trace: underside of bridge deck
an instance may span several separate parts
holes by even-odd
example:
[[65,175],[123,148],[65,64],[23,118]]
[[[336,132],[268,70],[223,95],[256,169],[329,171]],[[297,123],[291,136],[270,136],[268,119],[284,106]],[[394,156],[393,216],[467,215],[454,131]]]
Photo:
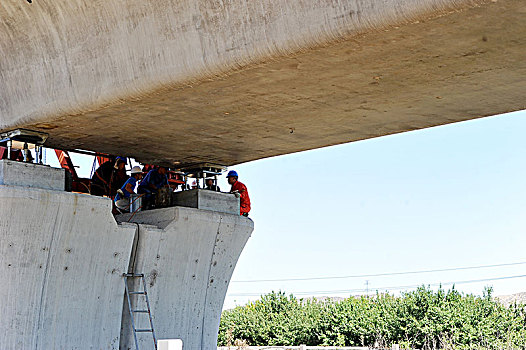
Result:
[[[0,59],[0,128],[4,130],[20,127],[44,131],[50,134],[47,146],[65,149],[84,149],[136,157],[146,163],[187,164],[205,161],[227,165],[278,155],[477,118],[526,108],[526,2],[521,0],[465,1],[372,1],[368,6],[359,1],[318,1],[320,6],[286,18],[288,8],[277,8],[278,1],[262,1],[262,9],[246,7],[246,15],[229,7],[240,1],[221,2],[204,0],[198,9],[184,7],[189,1],[167,1],[174,19],[163,9],[129,8],[112,27],[107,10],[117,17],[119,1],[101,2],[99,10],[72,0],[67,7],[62,0],[52,5],[9,0],[0,4],[0,54],[8,59]],[[77,28],[58,28],[75,22],[79,22]],[[252,15],[250,22],[235,21]],[[88,16],[99,16],[89,21]],[[50,29],[43,34],[46,24]]]

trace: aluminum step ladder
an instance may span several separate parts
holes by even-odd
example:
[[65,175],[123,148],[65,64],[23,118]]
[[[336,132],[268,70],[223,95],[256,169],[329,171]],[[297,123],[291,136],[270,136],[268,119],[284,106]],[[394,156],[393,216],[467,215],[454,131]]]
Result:
[[[136,350],[140,350],[138,344],[137,333],[151,333],[153,338],[154,349],[157,350],[157,341],[153,325],[147,289],[144,274],[140,274],[126,273],[128,274],[123,274],[125,286],[125,291],[128,304],[134,337],[136,348]],[[143,329],[139,329],[135,327],[135,314],[143,314],[148,313],[150,328]],[[147,309],[133,309],[132,306],[130,295],[144,296]],[[128,285],[128,279],[134,279],[136,278],[140,278],[142,282],[143,287],[143,291],[130,291]]]

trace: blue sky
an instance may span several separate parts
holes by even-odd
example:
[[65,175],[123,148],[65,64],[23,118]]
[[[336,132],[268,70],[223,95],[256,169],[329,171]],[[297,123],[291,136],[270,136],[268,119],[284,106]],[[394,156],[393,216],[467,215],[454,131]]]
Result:
[[[379,138],[252,162],[235,167],[249,190],[253,204],[252,216],[256,228],[241,257],[232,280],[244,280],[356,275],[485,265],[526,261],[526,111],[514,113]],[[225,303],[226,309],[258,297],[239,295],[282,290],[289,292],[327,291],[365,288],[368,280],[370,290],[380,287],[439,283],[519,275],[526,275],[526,264],[505,267],[398,276],[305,281],[247,283],[232,282]],[[485,285],[493,285],[496,295],[526,291],[526,278],[505,280],[457,285],[457,289],[471,293],[481,294]],[[344,296],[350,293],[323,293]]]
[[[338,279],[241,283],[240,280],[280,279],[358,275],[526,262],[526,111],[508,114],[357,142],[256,161],[232,167],[240,173],[240,180],[248,186],[253,208],[250,216],[255,222],[255,229],[237,265],[225,302],[225,308],[241,305],[263,293],[280,290],[305,296],[364,294],[367,282],[371,293],[378,288],[526,275],[526,264],[488,268],[419,274]],[[484,286],[493,286],[496,295],[526,292],[526,277],[475,283],[458,284],[456,288],[467,293],[481,294]],[[87,177],[91,169],[91,160],[77,156],[76,163],[82,166],[80,173]],[[224,191],[229,187],[223,178],[219,184]],[[55,154],[48,152],[48,162],[52,163]]]

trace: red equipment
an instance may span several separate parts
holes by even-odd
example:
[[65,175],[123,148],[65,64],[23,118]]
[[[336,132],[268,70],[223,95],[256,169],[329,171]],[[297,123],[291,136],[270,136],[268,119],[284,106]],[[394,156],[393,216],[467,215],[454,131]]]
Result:
[[90,193],[90,179],[79,178],[68,152],[60,150],[55,149],[55,152],[62,168],[67,170],[71,176],[71,186],[70,190],[73,192],[84,193]]
[[22,150],[14,149],[11,150],[11,154],[9,158],[8,152],[8,148],[3,146],[0,146],[0,159],[9,159],[17,161],[22,161],[24,160],[22,152]]

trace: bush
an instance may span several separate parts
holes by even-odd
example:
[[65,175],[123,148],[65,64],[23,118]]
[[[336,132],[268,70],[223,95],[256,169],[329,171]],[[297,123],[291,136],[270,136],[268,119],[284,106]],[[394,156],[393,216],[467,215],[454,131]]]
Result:
[[242,340],[253,346],[278,345],[293,345],[372,346],[376,343],[382,346],[390,347],[395,342],[407,348],[435,349],[440,348],[471,349],[479,348],[492,349],[512,348],[517,349],[526,349],[526,313],[524,305],[513,305],[505,307],[491,297],[491,289],[486,289],[482,296],[464,295],[453,289],[446,291],[440,288],[436,293],[429,288],[421,287],[415,291],[403,293],[400,298],[387,294],[378,294],[374,297],[351,297],[338,302],[328,299],[321,301],[314,299],[300,299],[282,292],[273,292],[263,296],[257,301],[223,312],[220,325],[218,343],[221,347],[232,344],[235,339]]

